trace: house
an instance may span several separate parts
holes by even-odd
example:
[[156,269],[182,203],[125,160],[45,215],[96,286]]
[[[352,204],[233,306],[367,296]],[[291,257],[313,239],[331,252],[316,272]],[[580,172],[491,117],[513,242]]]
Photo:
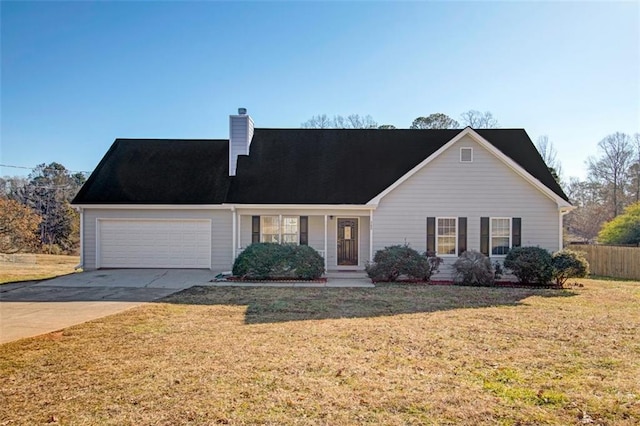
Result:
[[512,246],[539,246],[554,252],[562,247],[562,218],[572,207],[523,129],[401,130],[355,129],[257,129],[244,108],[230,118],[229,140],[189,140],[117,139],[72,202],[81,212],[82,267],[87,270],[99,268],[207,268],[217,271],[230,270],[236,256],[249,244],[260,241],[311,245],[324,257],[327,270],[362,270],[376,251],[390,245],[406,243],[420,252],[433,249],[449,265],[464,251],[474,248],[500,261]]

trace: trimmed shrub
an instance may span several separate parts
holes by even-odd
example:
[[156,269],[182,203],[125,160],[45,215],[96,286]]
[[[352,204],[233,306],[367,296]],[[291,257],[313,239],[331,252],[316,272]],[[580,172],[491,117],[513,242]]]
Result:
[[320,277],[324,271],[324,261],[320,254],[311,247],[272,243],[257,243],[249,246],[238,256],[233,266],[233,275],[244,279],[270,279],[283,278],[316,279]]
[[314,249],[306,245],[301,245],[299,246],[293,246],[294,250],[294,257],[293,268],[297,278],[308,279],[318,279],[324,272],[324,260],[320,254]]
[[566,281],[570,278],[582,278],[587,276],[589,272],[589,265],[583,254],[583,253],[566,249],[554,253],[552,257],[553,273],[553,278],[558,286],[563,286]]
[[489,286],[495,285],[495,277],[491,262],[489,258],[480,252],[473,250],[467,250],[453,263],[454,277],[454,283],[462,285]]
[[376,252],[373,263],[367,263],[365,268],[368,275],[373,281],[380,282],[378,281],[389,282],[395,281],[401,276],[405,276],[410,279],[421,281],[428,281],[433,273],[437,272],[442,259],[434,256],[422,255],[405,244],[389,246]]
[[504,267],[510,269],[518,279],[520,283],[530,284],[547,285],[553,277],[552,256],[548,251],[539,247],[517,247],[510,250],[507,255],[504,262]]

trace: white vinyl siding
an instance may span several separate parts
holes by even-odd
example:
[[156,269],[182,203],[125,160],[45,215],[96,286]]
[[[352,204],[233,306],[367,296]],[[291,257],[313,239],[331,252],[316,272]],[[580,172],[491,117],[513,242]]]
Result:
[[[382,198],[374,213],[374,252],[390,245],[407,243],[419,252],[426,252],[426,233],[425,218],[429,216],[442,217],[467,217],[467,250],[480,250],[480,217],[522,217],[521,246],[539,246],[551,251],[556,251],[560,248],[558,210],[557,204],[467,135],[392,191]],[[460,163],[460,147],[473,147],[473,163]],[[454,260],[449,258],[441,269],[441,278],[450,278],[448,267]]]
[[232,216],[230,211],[224,210],[194,210],[182,209],[178,210],[164,209],[98,209],[84,208],[83,234],[83,267],[87,270],[96,269],[97,235],[97,219],[159,219],[163,220],[178,219],[200,219],[209,220],[211,224],[210,231],[210,268],[214,271],[227,271],[231,269]]

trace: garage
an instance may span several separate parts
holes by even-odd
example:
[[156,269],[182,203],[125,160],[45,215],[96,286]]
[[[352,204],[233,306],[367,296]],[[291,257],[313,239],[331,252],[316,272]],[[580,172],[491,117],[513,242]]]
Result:
[[98,219],[97,234],[98,243],[96,256],[98,268],[211,268],[211,220],[161,219],[154,220],[144,219]]

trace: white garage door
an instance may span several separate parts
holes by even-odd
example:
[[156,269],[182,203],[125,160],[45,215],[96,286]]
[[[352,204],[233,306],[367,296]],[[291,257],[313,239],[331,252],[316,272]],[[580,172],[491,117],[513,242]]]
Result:
[[129,268],[210,268],[211,260],[211,220],[128,220],[98,219],[98,267]]

